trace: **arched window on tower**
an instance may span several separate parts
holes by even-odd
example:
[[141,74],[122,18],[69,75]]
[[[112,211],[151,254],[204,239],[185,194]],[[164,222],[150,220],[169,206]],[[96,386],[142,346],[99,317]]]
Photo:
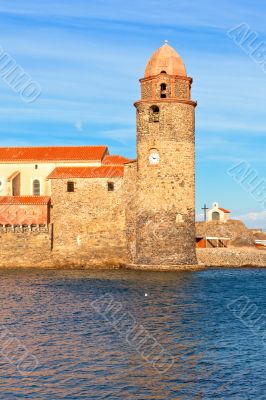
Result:
[[33,195],[36,196],[40,196],[40,181],[36,179],[34,180],[33,181]]
[[160,86],[160,97],[162,98],[166,98],[167,96],[166,89],[167,91],[167,85],[164,83],[163,82]]
[[154,105],[150,107],[150,116],[149,121],[152,122],[159,122],[159,117],[160,111],[159,107]]

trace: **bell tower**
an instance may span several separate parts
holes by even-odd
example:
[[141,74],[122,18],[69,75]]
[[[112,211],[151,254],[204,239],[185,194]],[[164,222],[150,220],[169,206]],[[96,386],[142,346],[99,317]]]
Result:
[[136,240],[135,263],[145,265],[175,265],[196,264],[195,241],[195,111],[196,103],[191,100],[191,89],[192,79],[187,76],[186,69],[180,56],[167,42],[155,52],[147,64],[144,78],[140,79],[141,89],[141,99],[135,103],[137,114],[137,144],[136,223],[135,227]]

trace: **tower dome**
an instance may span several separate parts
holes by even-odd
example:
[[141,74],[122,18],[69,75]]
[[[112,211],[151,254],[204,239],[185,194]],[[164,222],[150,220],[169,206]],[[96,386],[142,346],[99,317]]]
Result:
[[146,67],[145,73],[144,77],[146,78],[150,77],[155,76],[163,72],[164,72],[170,75],[175,75],[182,76],[186,77],[187,75],[185,66],[180,56],[175,49],[170,46],[166,40],[164,45],[155,51],[155,52],[150,59]]

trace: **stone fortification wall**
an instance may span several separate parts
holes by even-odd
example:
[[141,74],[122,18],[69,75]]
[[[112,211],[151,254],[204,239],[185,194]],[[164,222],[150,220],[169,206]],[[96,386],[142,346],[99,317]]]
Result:
[[201,249],[197,249],[197,256],[199,265],[209,267],[266,267],[266,250],[259,250],[255,248],[247,248],[219,248]]
[[0,267],[49,267],[53,266],[53,262],[51,258],[51,235],[47,228],[42,227],[41,229],[35,227],[32,231],[31,228],[23,229],[16,228],[15,231],[10,229],[6,230],[0,230]]
[[[67,179],[59,179],[52,181],[52,217],[54,242],[53,249],[54,257],[58,259],[60,263],[67,265],[77,264],[80,265],[87,265],[97,263],[115,265],[127,261],[127,254],[125,216],[125,203],[123,182],[123,178],[101,178],[85,179],[73,179],[75,188],[75,192],[67,192]],[[108,183],[114,184],[114,190],[108,190]]]

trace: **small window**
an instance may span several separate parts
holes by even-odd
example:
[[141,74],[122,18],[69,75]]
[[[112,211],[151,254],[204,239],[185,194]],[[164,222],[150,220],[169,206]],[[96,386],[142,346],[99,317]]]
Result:
[[67,192],[74,192],[75,190],[75,185],[73,181],[68,181],[67,184]]
[[167,85],[164,83],[163,83],[160,85],[161,91],[160,97],[162,98],[166,98],[167,96],[166,89],[167,91]]
[[166,74],[166,71],[161,71],[161,74]]
[[159,114],[159,110],[160,111],[158,106],[152,106],[151,109],[150,109],[153,114]]
[[33,195],[36,196],[40,196],[40,181],[36,179],[34,180],[33,181]]
[[35,165],[35,170],[39,169],[38,168],[38,165]]
[[108,182],[108,191],[114,191],[114,183],[112,182]]
[[159,107],[154,105],[150,109],[150,122],[159,122],[159,115],[160,111]]

